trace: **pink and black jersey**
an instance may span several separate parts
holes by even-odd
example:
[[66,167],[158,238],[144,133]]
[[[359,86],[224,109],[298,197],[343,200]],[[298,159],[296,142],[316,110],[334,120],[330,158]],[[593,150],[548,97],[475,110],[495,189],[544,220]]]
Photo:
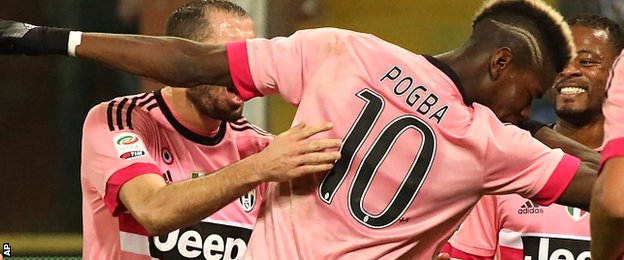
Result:
[[300,31],[288,38],[256,39],[227,45],[230,69],[237,90],[245,99],[277,93],[298,108],[294,122],[333,122],[333,129],[314,138],[339,138],[343,139],[342,156],[325,176],[313,176],[283,184],[270,184],[265,202],[266,212],[260,217],[252,235],[247,259],[395,259],[400,258],[431,259],[483,194],[517,193],[546,205],[556,200],[569,183],[580,163],[578,159],[564,154],[561,150],[551,150],[515,126],[502,124],[490,109],[467,99],[463,93],[462,83],[450,67],[433,57],[415,54],[370,35],[337,29],[324,28]]
[[495,195],[493,196],[484,196],[448,242],[450,247],[443,250],[455,257],[461,257],[467,254],[479,259],[525,260],[532,259],[577,259],[581,260],[590,259],[590,233],[589,212],[576,208],[554,204],[549,206],[541,206],[517,195]]
[[609,82],[606,101],[603,105],[603,113],[605,117],[604,131],[603,148],[601,155],[602,165],[607,160],[613,157],[619,157],[624,156],[624,71],[624,52],[619,56],[614,63]]
[[170,108],[160,92],[122,97],[95,106],[89,113],[85,122],[83,132],[81,177],[83,198],[83,231],[84,238],[83,259],[144,259],[161,258],[170,259],[189,258],[242,259],[252,228],[258,215],[260,202],[267,186],[262,185],[195,225],[174,231],[165,236],[149,237],[144,229],[126,210],[118,198],[118,193],[123,184],[134,177],[144,174],[159,174],[169,183],[200,177],[262,150],[273,137],[243,119],[233,122],[222,122],[217,133],[212,138],[201,135],[182,122]]

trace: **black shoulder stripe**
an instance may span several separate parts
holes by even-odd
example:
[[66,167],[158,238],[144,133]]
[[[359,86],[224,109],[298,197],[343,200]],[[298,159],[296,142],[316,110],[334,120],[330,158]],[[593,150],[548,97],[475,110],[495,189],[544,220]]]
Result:
[[122,100],[117,107],[117,123],[119,130],[123,130],[124,129],[123,122],[123,117],[122,119],[123,113],[123,108],[128,100],[128,98],[123,98]]
[[250,127],[259,133],[264,133],[264,134],[272,136],[272,134],[271,134],[265,130],[251,123],[244,118],[242,118],[234,122],[230,122],[231,124],[239,127]]
[[133,130],[132,119],[132,112],[137,106],[141,106],[147,104],[152,101],[155,101],[154,97],[153,92],[145,93],[140,96],[135,96],[131,98],[127,97],[122,98],[120,102],[119,99],[113,100],[108,103],[107,112],[107,118],[108,126],[110,131],[120,130],[124,130],[124,121],[123,117],[124,113],[124,107],[129,103],[125,112],[125,123],[127,128]]
[[155,104],[152,104],[146,108],[148,109],[146,110],[150,111],[155,108],[159,106],[158,103],[153,103]]
[[246,124],[249,124],[249,122],[243,118],[240,119],[236,121],[232,122],[229,123],[236,125],[241,126],[242,126]]
[[237,126],[231,125],[231,128],[236,131],[253,130],[255,130],[250,126]]
[[107,112],[107,118],[108,126],[110,131],[114,131],[115,129],[114,130],[113,115],[112,117],[113,112],[113,108],[116,102],[114,99],[113,101],[112,101],[108,103]]
[[230,125],[230,126],[234,131],[238,131],[241,132],[247,130],[252,130],[258,134],[260,135],[267,136],[272,136],[272,135],[268,133],[263,131],[259,131],[255,128],[249,125],[244,126],[240,126]]
[[142,107],[151,102],[155,100],[155,99],[154,95],[149,95],[151,96],[147,99],[142,101],[137,105],[140,107]]
[[152,92],[147,92],[143,93],[140,97],[139,95],[138,99],[142,99],[141,100],[148,96],[150,94],[152,94]]
[[132,122],[131,117],[132,119],[132,112],[133,110],[136,106],[137,102],[140,97],[133,97],[131,102],[126,113],[126,123],[129,129],[132,130],[133,130]]
[[268,135],[272,136],[272,134],[261,128],[253,124],[249,123],[249,126],[253,128],[256,132],[266,134],[264,135]]

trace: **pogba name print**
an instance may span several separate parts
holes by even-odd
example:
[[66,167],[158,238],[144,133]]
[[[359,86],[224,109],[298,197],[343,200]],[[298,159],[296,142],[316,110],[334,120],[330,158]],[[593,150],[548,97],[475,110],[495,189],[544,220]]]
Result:
[[413,76],[403,74],[403,70],[397,66],[394,66],[381,77],[379,81],[382,83],[388,82],[392,84],[392,89],[395,96],[398,97],[404,98],[403,102],[408,106],[429,119],[433,120],[439,124],[444,117],[450,107],[445,104],[440,104],[440,99],[436,94],[432,92],[422,83],[416,82]]

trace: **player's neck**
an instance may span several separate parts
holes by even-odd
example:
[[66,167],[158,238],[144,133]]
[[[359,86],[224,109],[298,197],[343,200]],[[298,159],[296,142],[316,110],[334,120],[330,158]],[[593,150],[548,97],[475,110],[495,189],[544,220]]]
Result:
[[167,102],[170,107],[170,109],[178,121],[197,134],[210,137],[213,136],[218,132],[221,120],[216,119],[202,115],[195,106],[195,105],[190,102],[186,96],[186,89],[180,88],[165,87],[161,91],[163,97]]
[[555,131],[584,145],[590,148],[594,149],[599,147],[602,145],[603,137],[603,129],[604,117],[599,117],[594,120],[582,126],[578,126],[558,117],[554,129]]
[[[479,102],[478,94],[484,92],[479,88],[484,84],[480,81],[483,77],[477,73],[486,69],[482,67],[485,65],[481,63],[474,62],[475,58],[474,57],[468,58],[465,57],[466,48],[463,46],[454,50],[434,56],[436,58],[444,63],[452,69],[457,75],[461,81],[465,94],[469,102]],[[472,62],[465,62],[470,61]]]

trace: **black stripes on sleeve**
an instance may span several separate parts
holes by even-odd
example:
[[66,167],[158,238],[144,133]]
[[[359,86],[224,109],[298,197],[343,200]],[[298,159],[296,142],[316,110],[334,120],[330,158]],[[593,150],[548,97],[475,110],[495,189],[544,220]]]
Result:
[[114,100],[112,101],[110,101],[107,108],[107,120],[110,132],[115,130],[113,123],[112,112],[113,114],[113,109],[115,105],[116,101]]
[[[142,107],[149,104],[149,107],[157,106],[153,93],[146,93],[140,96],[131,97],[124,97],[120,99],[115,99],[109,102],[107,108],[107,120],[108,126],[110,131],[122,130],[127,129],[133,130],[132,117],[133,110],[137,107]],[[124,118],[124,113],[125,115],[125,121]]]
[[122,117],[123,111],[123,109],[125,105],[128,100],[128,98],[123,98],[119,104],[116,111],[117,117],[117,123],[119,130],[123,130],[124,128]]
[[131,102],[126,113],[126,124],[130,130],[133,130],[131,116],[132,118],[132,112],[135,107],[136,107],[139,97],[133,97]]
[[148,99],[147,97],[147,99],[141,98],[140,99],[145,99],[140,102],[138,104],[139,107],[144,107],[146,104],[151,103],[155,100],[155,98],[153,94],[150,94]]
[[258,134],[264,136],[274,136],[257,126],[249,122],[246,119],[242,118],[234,122],[230,122],[230,126],[233,130],[238,131],[252,130]]

